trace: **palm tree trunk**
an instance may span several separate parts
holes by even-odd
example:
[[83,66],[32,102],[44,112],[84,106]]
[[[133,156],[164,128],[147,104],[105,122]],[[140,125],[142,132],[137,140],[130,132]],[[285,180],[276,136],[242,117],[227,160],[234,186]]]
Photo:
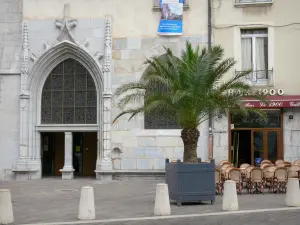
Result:
[[181,137],[183,141],[184,145],[184,162],[187,163],[196,163],[198,162],[197,155],[197,145],[200,134],[199,130],[195,128],[193,129],[183,129],[181,132]]

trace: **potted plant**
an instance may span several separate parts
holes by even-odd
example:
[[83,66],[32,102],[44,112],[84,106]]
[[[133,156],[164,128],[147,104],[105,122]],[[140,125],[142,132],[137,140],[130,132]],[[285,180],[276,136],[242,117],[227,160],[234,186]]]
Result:
[[175,57],[171,50],[165,48],[166,52],[163,57],[156,56],[146,60],[147,68],[140,81],[121,85],[114,94],[119,98],[119,106],[124,110],[114,119],[113,123],[120,117],[126,114],[130,114],[129,120],[141,113],[157,111],[166,112],[169,118],[176,120],[182,129],[181,136],[184,146],[184,153],[183,162],[173,163],[166,162],[166,182],[169,186],[170,198],[177,201],[179,205],[185,201],[215,200],[214,160],[209,163],[200,163],[197,157],[197,145],[200,133],[198,127],[203,121],[207,120],[209,115],[214,119],[217,119],[219,115],[230,111],[235,112],[240,112],[246,114],[250,111],[252,111],[262,115],[264,113],[257,109],[244,107],[242,102],[245,97],[263,100],[263,96],[252,94],[251,86],[244,82],[242,78],[246,76],[251,72],[250,70],[238,73],[221,83],[219,82],[223,77],[236,63],[233,58],[223,59],[224,55],[224,51],[222,47],[218,46],[214,46],[210,49],[204,48],[201,51],[198,45],[194,50],[191,43],[187,41],[185,50],[183,50],[180,57]]

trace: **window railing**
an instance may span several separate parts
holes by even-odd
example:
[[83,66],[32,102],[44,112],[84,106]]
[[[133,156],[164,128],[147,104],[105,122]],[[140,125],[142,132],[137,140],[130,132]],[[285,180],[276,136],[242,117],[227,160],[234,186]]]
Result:
[[[160,11],[161,10],[160,1],[161,0],[153,0],[153,10],[158,11]],[[189,1],[190,0],[184,0],[183,9],[184,10],[188,10],[190,6]]]
[[235,0],[235,4],[238,5],[258,5],[269,4],[273,4],[273,0]]
[[[265,85],[272,86],[273,84],[273,69],[271,70],[257,70],[253,71],[243,78],[244,79],[242,80],[251,85]],[[236,71],[236,75],[237,74],[244,72],[245,71]]]

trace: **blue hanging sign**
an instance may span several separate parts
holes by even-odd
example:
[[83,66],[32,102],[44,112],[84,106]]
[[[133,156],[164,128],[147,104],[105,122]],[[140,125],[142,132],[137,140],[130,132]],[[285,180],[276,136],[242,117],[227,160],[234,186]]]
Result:
[[160,5],[162,9],[162,13],[159,26],[158,29],[158,34],[163,35],[182,35],[182,27],[183,21],[182,23],[183,13],[183,1],[185,0],[160,0]]

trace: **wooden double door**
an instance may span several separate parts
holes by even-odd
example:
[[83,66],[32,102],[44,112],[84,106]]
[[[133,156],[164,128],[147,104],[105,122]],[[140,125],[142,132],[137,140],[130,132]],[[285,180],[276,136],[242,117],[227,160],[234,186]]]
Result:
[[283,157],[282,150],[282,136],[281,129],[234,129],[231,135],[232,143],[231,156],[230,154],[231,161],[235,166],[239,166],[244,163],[248,163],[252,165],[258,166],[262,160],[266,159],[270,160],[274,162],[278,159]]
[[[97,132],[81,132],[79,133],[73,133],[73,166],[75,170],[74,176],[82,176],[89,177],[95,175],[94,171],[96,167],[97,151]],[[41,145],[42,167],[42,174],[44,177],[49,176],[61,176],[61,172],[59,170],[63,168],[64,164],[64,142],[65,138],[63,132],[51,132],[47,133],[41,133],[42,147]]]
[[282,158],[282,150],[281,145],[282,141],[281,130],[279,129],[253,129],[255,130],[251,130],[251,164],[257,166],[261,163],[262,160],[266,159],[270,160],[274,163],[277,159]]

